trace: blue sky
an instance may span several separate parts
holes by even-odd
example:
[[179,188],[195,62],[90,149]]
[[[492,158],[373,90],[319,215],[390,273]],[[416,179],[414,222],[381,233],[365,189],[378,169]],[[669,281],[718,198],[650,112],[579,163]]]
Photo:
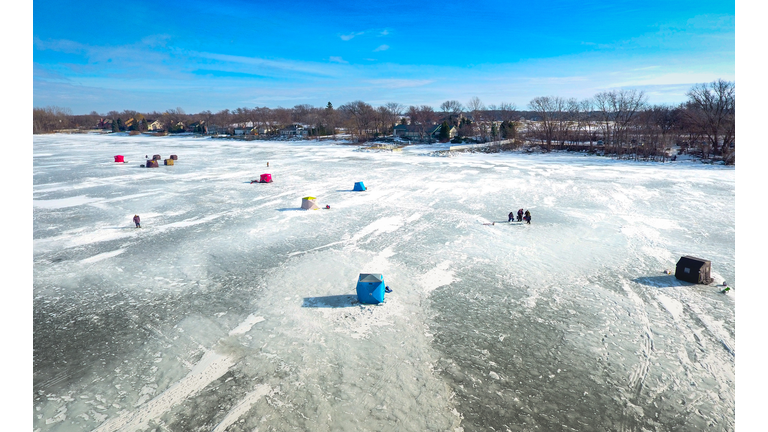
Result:
[[359,99],[377,106],[391,101],[409,105],[437,105],[451,98],[465,103],[475,95],[487,105],[508,102],[524,108],[533,97],[551,95],[582,99],[615,87],[644,89],[651,103],[679,103],[692,84],[720,79],[735,80],[735,2],[709,1],[552,1],[541,4],[478,0],[470,2],[321,2],[301,1],[283,2],[240,1],[212,2],[186,1],[109,3],[85,1],[69,2],[36,0],[33,5],[33,106],[54,105],[71,108],[74,113],[130,109],[148,111],[180,107],[189,112],[263,106],[325,105],[329,100],[336,106]]

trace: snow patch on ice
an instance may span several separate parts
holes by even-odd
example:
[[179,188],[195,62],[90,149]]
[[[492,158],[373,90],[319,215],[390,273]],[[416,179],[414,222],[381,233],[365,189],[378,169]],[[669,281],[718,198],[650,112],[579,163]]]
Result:
[[256,324],[261,322],[265,320],[265,318],[251,314],[241,323],[236,327],[229,332],[230,336],[242,334],[246,333]]
[[667,311],[671,314],[675,321],[679,321],[681,316],[683,312],[683,305],[679,301],[661,293],[656,293],[656,297],[657,299]]
[[368,225],[358,232],[351,240],[354,242],[370,234],[377,235],[385,233],[393,232],[400,228],[404,223],[403,219],[398,216],[393,216],[391,217],[384,217],[377,220]]
[[77,196],[66,198],[46,200],[33,200],[33,206],[37,208],[48,209],[57,209],[77,206],[101,200],[97,198],[90,198],[84,195],[80,196]]
[[121,249],[117,250],[98,254],[80,261],[82,263],[93,263],[119,255],[126,251],[125,249]]
[[367,262],[361,269],[361,273],[384,273],[388,270],[390,265],[388,259],[396,254],[393,250],[393,246],[389,246],[380,252],[374,257]]
[[448,285],[452,283],[456,280],[454,277],[454,271],[449,269],[451,265],[451,261],[443,261],[434,268],[423,275],[420,279],[422,285],[423,285],[425,293],[429,293],[442,286]]

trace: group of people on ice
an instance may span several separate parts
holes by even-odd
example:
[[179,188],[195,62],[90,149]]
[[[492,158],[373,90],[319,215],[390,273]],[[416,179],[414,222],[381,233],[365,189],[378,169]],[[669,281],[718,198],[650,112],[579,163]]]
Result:
[[[522,208],[517,211],[517,222],[521,222],[524,221],[528,224],[532,223],[531,222],[531,214],[529,210],[525,210],[525,213]],[[511,222],[515,220],[515,216],[514,212],[510,212],[508,216],[509,217],[508,222]]]

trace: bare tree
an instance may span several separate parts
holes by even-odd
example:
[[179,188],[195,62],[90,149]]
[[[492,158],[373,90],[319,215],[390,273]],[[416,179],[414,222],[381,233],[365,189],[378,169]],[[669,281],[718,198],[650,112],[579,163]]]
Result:
[[293,107],[292,112],[292,118],[293,122],[304,124],[310,124],[309,117],[313,109],[312,105],[306,104],[301,104]]
[[614,152],[618,155],[623,151],[624,147],[631,143],[629,135],[631,123],[646,106],[646,97],[643,91],[631,90],[624,89],[598,93],[593,99],[595,107],[600,114],[601,124],[603,128],[603,135],[606,147],[612,144]]
[[473,117],[477,116],[477,113],[485,109],[485,107],[481,100],[477,97],[475,96],[468,101],[467,106],[467,110],[471,113]]
[[348,114],[352,124],[357,133],[358,140],[364,140],[368,138],[370,133],[371,128],[374,124],[376,119],[376,110],[370,105],[362,101],[358,101],[350,102],[339,107],[339,110]]
[[437,120],[437,115],[432,107],[425,105],[419,106],[410,106],[408,110],[408,116],[410,117],[411,125],[416,126],[419,133],[419,138],[423,141],[429,138],[427,133],[429,128],[434,125]]
[[721,153],[725,156],[730,150],[731,145],[735,142],[735,83],[719,79],[710,83],[694,85],[687,93],[688,99],[685,112],[688,122],[700,130],[715,154]]
[[441,111],[449,115],[453,122],[455,117],[456,124],[459,120],[459,118],[464,109],[463,105],[459,101],[455,100],[448,100],[443,102],[440,106]]
[[46,133],[53,132],[60,129],[66,129],[70,127],[70,120],[72,116],[72,113],[70,109],[56,106],[48,106],[43,108],[33,108],[33,133]]
[[517,106],[513,103],[508,103],[502,102],[499,107],[499,113],[501,121],[512,121],[517,114]]
[[272,111],[273,127],[275,129],[283,127],[287,127],[293,123],[292,113],[291,109],[288,109],[279,106]]
[[539,139],[545,140],[547,150],[551,149],[552,142],[556,135],[556,125],[553,113],[554,113],[556,105],[554,101],[555,97],[544,96],[535,98],[530,101],[528,106],[530,110],[536,113],[539,119],[532,123],[533,131]]
[[385,111],[385,116],[386,126],[388,129],[387,133],[397,125],[399,119],[402,115],[404,111],[405,107],[401,104],[394,102],[388,102],[382,107]]

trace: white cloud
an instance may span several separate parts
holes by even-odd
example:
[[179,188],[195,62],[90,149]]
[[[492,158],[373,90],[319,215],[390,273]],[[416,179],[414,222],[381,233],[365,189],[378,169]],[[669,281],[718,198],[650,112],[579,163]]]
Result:
[[382,45],[381,45],[374,50],[374,52],[389,50],[389,46],[385,44],[384,44]]
[[338,56],[330,56],[329,59],[329,61],[338,63],[347,64],[349,63],[343,59],[342,57]]
[[415,87],[424,86],[429,84],[433,82],[433,80],[417,79],[376,79],[372,80],[366,81],[377,86],[385,88],[396,88]]
[[354,32],[347,35],[341,35],[340,38],[345,41],[351,40],[353,38],[360,35],[364,34],[364,32]]

